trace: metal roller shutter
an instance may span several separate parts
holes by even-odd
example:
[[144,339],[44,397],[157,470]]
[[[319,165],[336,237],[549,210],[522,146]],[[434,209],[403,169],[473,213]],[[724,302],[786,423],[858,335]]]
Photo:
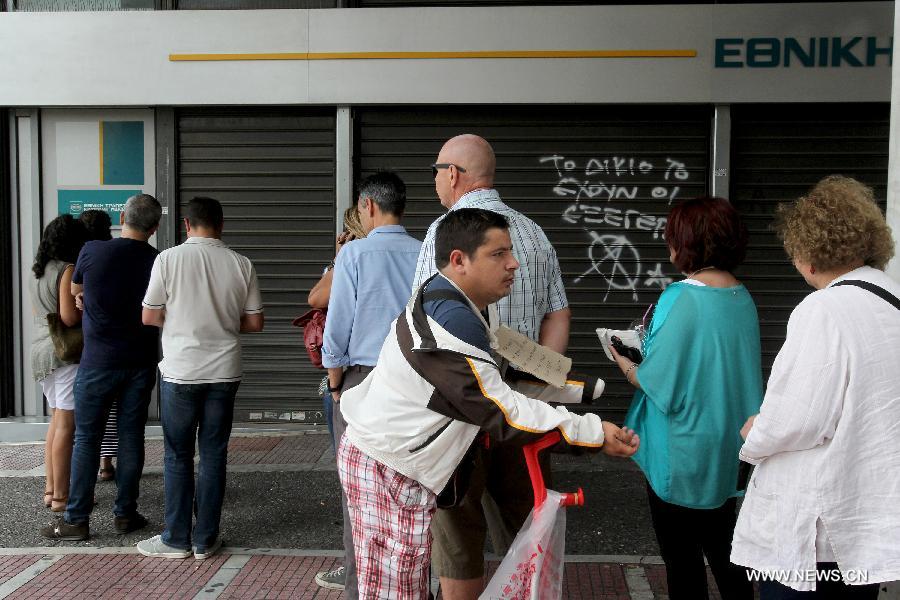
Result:
[[889,138],[889,104],[829,104],[825,105],[747,105],[732,107],[732,156],[731,199],[742,215],[751,233],[747,259],[739,273],[757,303],[761,327],[764,373],[767,377],[776,354],[783,344],[788,318],[794,307],[812,290],[796,272],[771,228],[776,207],[779,203],[794,200],[806,192],[823,177],[833,174],[851,176],[873,187],[883,209],[886,196]]
[[[334,253],[335,175],[335,110],[249,109],[182,110],[178,116],[180,211],[191,197],[205,195],[222,202],[226,219],[223,241],[255,263],[265,306],[266,323],[264,333],[243,336],[244,378],[236,401],[235,419],[268,420],[322,421],[321,400],[315,395],[324,372],[311,368],[303,346],[300,331],[290,325],[292,319],[306,310],[306,297]],[[178,240],[185,239],[182,225]]]
[[396,170],[408,185],[407,227],[420,239],[433,219],[442,213],[429,167],[446,139],[464,132],[480,134],[491,142],[497,154],[496,186],[505,202],[540,223],[558,252],[573,316],[569,353],[578,370],[596,373],[608,381],[607,391],[594,409],[621,419],[633,393],[618,371],[604,356],[594,331],[598,327],[624,328],[641,317],[646,307],[657,299],[663,283],[674,277],[662,233],[670,200],[707,193],[711,109],[707,107],[631,107],[620,106],[504,107],[443,107],[359,109],[355,119],[357,172],[362,177],[382,167]]

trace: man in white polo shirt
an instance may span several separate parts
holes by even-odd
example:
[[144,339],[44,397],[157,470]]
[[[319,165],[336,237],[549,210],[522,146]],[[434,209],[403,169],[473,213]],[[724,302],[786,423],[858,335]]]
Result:
[[[227,448],[231,430],[235,396],[242,376],[240,333],[261,331],[264,325],[263,310],[255,269],[249,259],[231,250],[221,241],[223,214],[221,205],[215,199],[198,197],[188,203],[184,220],[188,238],[183,244],[164,251],[155,259],[143,305],[143,324],[162,327],[163,358],[159,365],[161,374],[161,417],[164,439],[165,529],[161,535],[139,542],[138,551],[145,556],[168,558],[187,558],[193,552],[196,559],[206,559],[221,547],[219,527],[225,488]],[[199,444],[200,462],[195,492],[193,463],[195,443]],[[196,510],[196,522],[192,528],[192,515]]]

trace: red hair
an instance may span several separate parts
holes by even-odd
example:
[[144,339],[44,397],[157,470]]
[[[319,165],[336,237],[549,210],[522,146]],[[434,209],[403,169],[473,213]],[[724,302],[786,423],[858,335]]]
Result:
[[668,217],[664,234],[668,245],[675,251],[674,266],[684,273],[689,273],[705,267],[714,267],[731,272],[742,263],[745,257],[748,240],[748,232],[733,205],[725,199],[716,197],[699,197],[682,201],[672,209]]

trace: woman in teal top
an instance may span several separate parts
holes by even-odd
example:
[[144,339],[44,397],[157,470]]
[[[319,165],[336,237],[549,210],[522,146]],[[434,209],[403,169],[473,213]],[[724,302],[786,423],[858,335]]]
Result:
[[700,198],[682,202],[670,212],[665,232],[672,262],[687,278],[670,285],[660,297],[642,348],[644,359],[639,366],[623,356],[613,353],[627,380],[637,389],[625,423],[639,434],[643,443],[634,458],[647,477],[651,517],[666,567],[670,600],[701,600],[708,597],[704,558],[705,554],[724,600],[753,598],[753,588],[744,570],[729,562],[731,540],[736,519],[736,497],[742,494],[738,489],[740,428],[749,416],[757,413],[763,396],[760,356],[760,336],[756,307],[746,288],[731,274],[745,256],[748,234],[732,204],[722,198]]

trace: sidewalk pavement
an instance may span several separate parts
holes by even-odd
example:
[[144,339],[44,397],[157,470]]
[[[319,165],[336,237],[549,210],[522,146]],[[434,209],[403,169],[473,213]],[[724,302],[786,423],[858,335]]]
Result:
[[[43,445],[39,443],[0,444],[0,499],[5,515],[0,532],[0,598],[269,598],[338,599],[342,593],[318,588],[312,580],[316,572],[338,566],[341,558],[339,490],[329,435],[309,432],[234,434],[229,447],[229,473],[223,519],[223,538],[227,547],[207,561],[150,559],[137,554],[134,543],[162,530],[162,440],[149,438],[146,444],[147,459],[139,509],[151,522],[146,529],[123,537],[112,532],[110,509],[115,495],[112,483],[99,483],[96,489],[97,507],[91,521],[91,541],[76,543],[51,542],[37,536],[37,529],[52,516],[40,503],[43,486]],[[563,598],[578,600],[666,600],[665,568],[658,556],[646,506],[643,479],[631,463],[601,456],[577,457],[554,455],[555,484],[561,491],[582,484],[587,494],[587,506],[568,510],[567,554]],[[720,598],[710,577],[711,598]],[[499,560],[488,554],[492,570]]]
[[[339,552],[229,548],[223,548],[222,553],[204,561],[151,559],[140,555],[132,548],[104,548],[88,551],[81,549],[58,549],[50,553],[45,549],[0,549],[0,598],[18,599],[33,598],[109,598],[236,599],[257,598],[338,599],[343,597],[342,592],[320,588],[312,581],[316,572],[340,565]],[[664,568],[649,557],[643,564],[634,557],[568,557],[562,598],[608,600],[648,600],[666,598]]]

